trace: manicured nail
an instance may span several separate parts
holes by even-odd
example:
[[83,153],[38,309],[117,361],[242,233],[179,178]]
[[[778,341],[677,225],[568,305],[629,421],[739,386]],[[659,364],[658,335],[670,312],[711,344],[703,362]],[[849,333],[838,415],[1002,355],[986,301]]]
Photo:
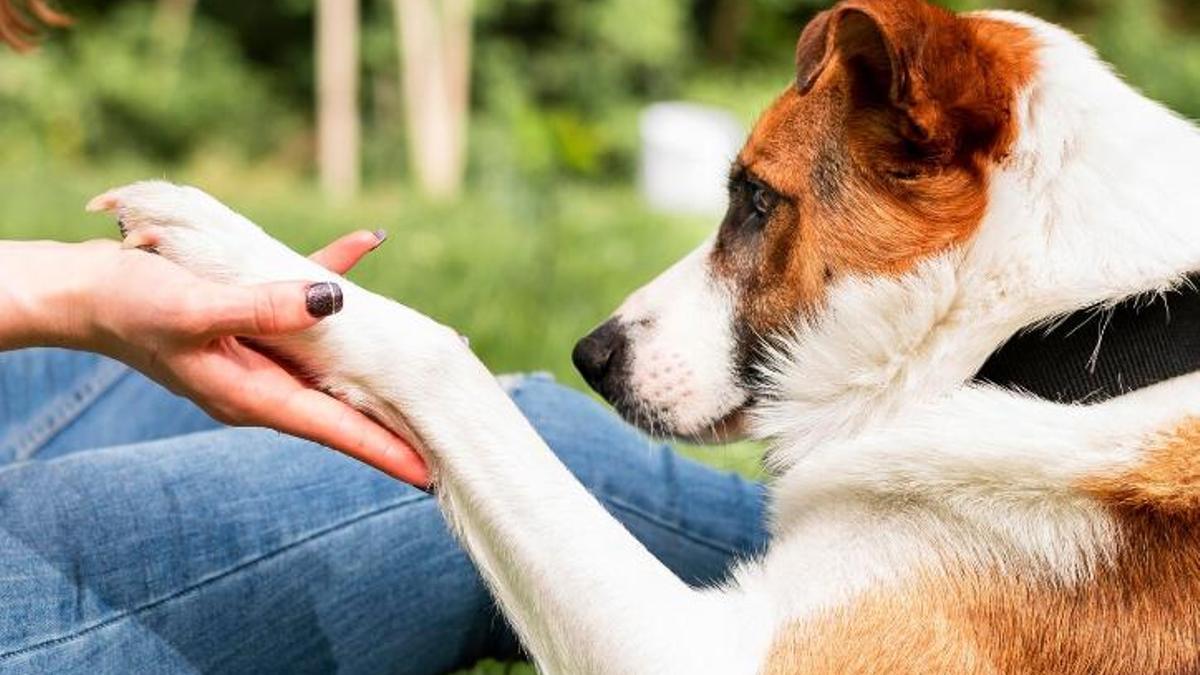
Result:
[[322,282],[309,285],[306,295],[306,309],[311,316],[318,318],[328,317],[342,310],[343,304],[343,294],[340,288],[336,283],[328,282]]
[[387,230],[381,228],[374,231],[373,234],[376,238],[377,242],[373,248],[377,248],[385,242],[388,236]]

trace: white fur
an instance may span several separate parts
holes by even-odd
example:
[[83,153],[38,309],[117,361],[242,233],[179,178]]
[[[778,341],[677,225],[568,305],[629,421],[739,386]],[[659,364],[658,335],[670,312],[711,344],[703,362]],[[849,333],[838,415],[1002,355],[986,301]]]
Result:
[[[1105,512],[1071,488],[1081,479],[1130,467],[1153,436],[1196,413],[1197,376],[1189,376],[1087,409],[1030,399],[1011,392],[963,385],[1007,338],[1027,326],[1094,305],[1101,309],[1135,294],[1167,291],[1200,266],[1200,238],[1193,233],[1200,193],[1188,187],[1200,168],[1200,136],[1191,125],[1127,87],[1080,41],[1059,28],[1011,11],[987,15],[1031,28],[1041,43],[1039,76],[1022,97],[1020,139],[1008,163],[991,179],[988,214],[970,247],[927,262],[902,279],[849,279],[832,289],[825,315],[798,325],[792,338],[779,346],[769,369],[778,396],[755,412],[755,431],[774,441],[770,461],[782,474],[775,488],[775,543],[763,566],[741,575],[742,583],[780,588],[789,570],[809,569],[815,541],[836,538],[844,525],[877,519],[882,543],[865,547],[870,564],[845,565],[854,571],[830,594],[834,603],[913,568],[937,566],[924,552],[987,564],[1020,564],[1069,580],[1084,579],[1112,553],[1114,527]],[[862,503],[861,513],[837,516],[833,532],[821,531],[823,512],[842,502]],[[802,616],[821,604],[804,588],[790,608]]]
[[734,348],[733,323],[733,295],[710,275],[707,262],[712,243],[707,242],[646,286],[631,295],[616,313],[631,345],[629,385],[632,398],[638,401],[639,407],[650,412],[649,419],[668,427],[661,432],[696,438],[717,436],[715,425],[746,402],[747,393],[737,386],[727,358]]
[[[758,671],[780,626],[947,560],[1035,569],[1067,585],[1086,579],[1110,557],[1118,531],[1102,510],[1071,488],[1082,478],[1133,466],[1148,438],[1193,413],[1200,376],[1190,376],[1090,408],[1063,406],[964,383],[994,349],[1024,325],[1149,290],[1167,289],[1200,265],[1200,243],[1191,220],[1200,210],[1200,138],[1192,127],[1122,84],[1082,43],[1061,30],[1017,13],[991,14],[1031,28],[1042,44],[1038,74],[1022,98],[1020,138],[1009,162],[991,178],[989,210],[978,235],[967,248],[926,262],[901,280],[847,279],[832,289],[824,316],[797,325],[770,369],[776,397],[756,411],[756,430],[774,441],[774,540],[764,559],[743,565],[725,588],[690,590],[647,552],[576,483],[455,334],[415,312],[344,282],[345,310],[315,330],[274,345],[314,370],[322,382],[421,444],[434,468],[444,509],[540,668],[553,673],[748,673]],[[743,402],[730,375],[732,300],[704,269],[707,245],[621,307],[622,321],[635,326],[634,385],[650,406],[666,407],[679,430],[695,431]],[[199,191],[151,182],[108,195],[134,237],[150,231],[165,255],[207,276],[238,282],[329,277]]]

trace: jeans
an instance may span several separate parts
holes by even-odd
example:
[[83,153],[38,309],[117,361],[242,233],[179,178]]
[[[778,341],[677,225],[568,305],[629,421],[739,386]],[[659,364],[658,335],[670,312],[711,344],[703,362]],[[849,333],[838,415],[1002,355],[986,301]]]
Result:
[[[480,658],[515,658],[519,647],[463,550],[451,537],[432,497],[319,446],[268,430],[223,428],[192,405],[117,363],[89,354],[56,350],[0,352],[0,673],[318,672],[371,673],[439,673],[469,666]],[[735,559],[756,553],[766,542],[762,486],[703,466],[651,442],[586,396],[538,375],[509,380],[510,394],[560,458],[621,522],[670,568],[692,585],[718,582]]]

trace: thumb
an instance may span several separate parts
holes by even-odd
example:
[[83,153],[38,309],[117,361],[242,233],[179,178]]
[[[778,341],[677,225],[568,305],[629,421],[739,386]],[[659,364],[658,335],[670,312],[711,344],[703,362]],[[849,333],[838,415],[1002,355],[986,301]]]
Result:
[[259,336],[297,332],[313,326],[325,318],[341,311],[343,304],[343,294],[339,285],[333,282],[278,282],[253,286],[224,286],[221,291],[213,294],[210,301],[212,305],[209,331],[215,335]]

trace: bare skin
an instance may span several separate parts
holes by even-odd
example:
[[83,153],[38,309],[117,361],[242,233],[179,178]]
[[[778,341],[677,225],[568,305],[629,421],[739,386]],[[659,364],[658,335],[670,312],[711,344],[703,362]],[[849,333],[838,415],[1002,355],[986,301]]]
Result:
[[[428,470],[419,455],[404,441],[344,403],[306,385],[276,361],[246,345],[242,338],[301,331],[318,323],[323,317],[312,316],[305,305],[309,283],[303,280],[249,287],[223,285],[206,281],[160,257],[110,241],[94,241],[78,244],[50,242],[0,242],[0,350],[40,346],[54,346],[90,351],[118,359],[196,403],[217,420],[235,426],[265,426],[331,447],[404,481],[423,488],[429,485]],[[363,231],[344,236],[311,257],[334,272],[344,273],[381,242],[374,233]]]

